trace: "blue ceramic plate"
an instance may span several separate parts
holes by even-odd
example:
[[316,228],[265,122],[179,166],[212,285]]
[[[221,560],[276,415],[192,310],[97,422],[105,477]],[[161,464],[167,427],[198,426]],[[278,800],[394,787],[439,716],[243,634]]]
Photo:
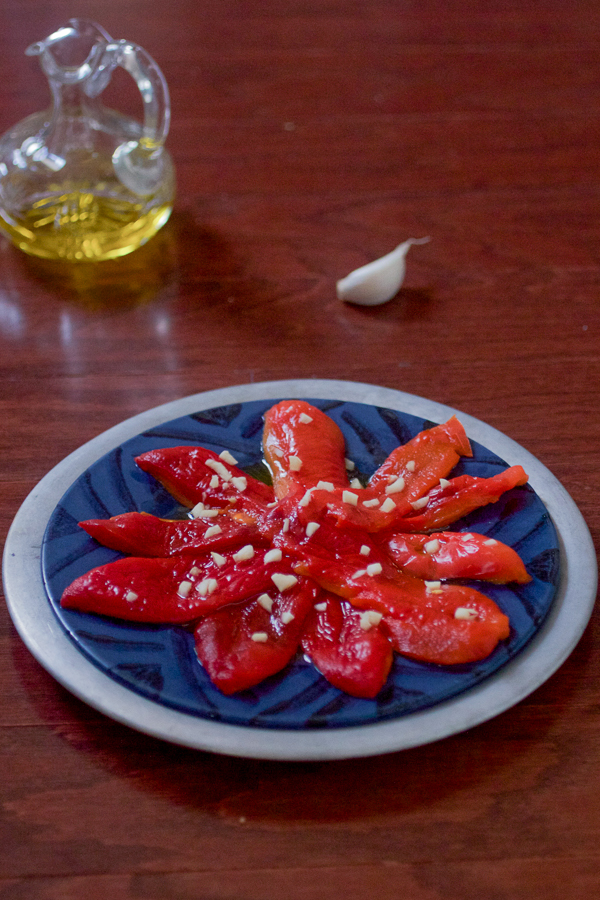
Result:
[[[375,700],[354,699],[333,687],[300,654],[285,670],[253,689],[228,698],[215,688],[195,656],[192,632],[180,627],[138,625],[60,608],[61,592],[78,576],[121,555],[96,543],[76,524],[84,519],[108,517],[130,511],[144,511],[163,517],[182,517],[186,513],[158,483],[134,464],[135,456],[155,448],[197,444],[218,452],[230,450],[243,470],[263,477],[261,446],[263,415],[276,399],[233,403],[195,412],[151,428],[119,444],[87,468],[69,488],[51,514],[42,543],[42,576],[51,605],[67,635],[86,658],[112,679],[153,702],[202,719],[261,729],[339,729],[369,725],[428,709],[477,685],[511,661],[531,640],[543,622],[555,597],[559,574],[559,545],[557,533],[544,504],[529,485],[509,491],[496,503],[475,512],[452,526],[454,530],[479,532],[512,546],[520,555],[533,579],[528,585],[499,586],[473,582],[473,586],[490,596],[510,618],[511,634],[486,660],[475,664],[445,667],[417,663],[397,655],[387,683]],[[347,453],[363,476],[369,476],[395,447],[433,424],[428,419],[384,407],[360,403],[306,397],[339,425],[347,441]],[[453,473],[490,477],[508,465],[491,450],[473,441],[473,459],[462,459]]]
[[[597,584],[597,562],[590,533],[575,504],[555,476],[531,453],[488,424],[435,401],[383,387],[340,380],[303,379],[236,385],[185,397],[136,415],[94,438],[55,466],[30,493],[15,516],[4,547],[2,575],[7,606],[17,631],[32,654],[64,687],[99,711],[144,733],[189,747],[241,757],[283,760],[326,760],[367,756],[416,747],[465,731],[509,709],[550,678],[577,645],[593,611]],[[258,462],[262,411],[282,397],[311,398],[341,424],[349,444],[349,452],[367,475],[391,447],[413,434],[427,421],[440,422],[458,414],[476,450],[476,458],[464,464],[481,475],[498,470],[498,457],[527,469],[532,489],[521,489],[457,526],[478,528],[518,547],[536,580],[517,594],[503,588],[485,588],[514,620],[509,641],[480,666],[450,670],[414,664],[398,658],[388,685],[374,703],[352,700],[328,687],[312,667],[298,659],[285,673],[254,692],[228,700],[214,690],[203,675],[184,630],[126,625],[98,617],[59,613],[57,602],[63,586],[82,572],[115,556],[92,542],[77,526],[77,521],[138,508],[165,514],[175,510],[172,499],[133,465],[133,456],[145,449],[195,440],[219,450],[227,446],[250,470]],[[558,541],[558,582],[553,596]]]

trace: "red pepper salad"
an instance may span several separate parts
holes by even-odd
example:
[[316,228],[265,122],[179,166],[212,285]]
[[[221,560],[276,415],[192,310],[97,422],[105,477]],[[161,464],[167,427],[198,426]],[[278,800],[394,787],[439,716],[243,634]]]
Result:
[[354,476],[341,430],[326,414],[303,400],[287,400],[273,406],[265,415],[262,450],[273,479],[270,486],[244,473],[228,450],[219,455],[196,445],[153,450],[136,458],[136,463],[192,511],[188,520],[165,520],[146,513],[129,512],[109,519],[80,522],[81,527],[101,544],[129,555],[99,567],[76,579],[62,594],[61,606],[140,623],[180,624],[193,628],[197,656],[214,684],[227,695],[253,687],[286,667],[300,649],[332,685],[355,697],[374,698],[386,682],[395,652],[419,661],[445,666],[481,661],[509,634],[509,620],[491,599],[461,581],[481,580],[499,584],[531,581],[520,556],[509,546],[480,534],[448,531],[447,527],[473,510],[498,500],[503,493],[528,481],[522,466],[512,466],[489,478],[450,475],[461,456],[473,455],[468,439],[457,417],[422,432],[392,452],[365,485]]

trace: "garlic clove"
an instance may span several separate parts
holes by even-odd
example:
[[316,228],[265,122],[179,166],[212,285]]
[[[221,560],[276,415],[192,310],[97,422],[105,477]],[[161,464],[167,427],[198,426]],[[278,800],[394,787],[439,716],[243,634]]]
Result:
[[412,244],[419,244],[429,242],[429,237],[419,239],[409,239],[384,256],[355,270],[345,277],[337,282],[336,286],[338,298],[346,302],[366,306],[383,304],[393,298],[400,288],[403,282],[405,274],[405,260],[408,250]]

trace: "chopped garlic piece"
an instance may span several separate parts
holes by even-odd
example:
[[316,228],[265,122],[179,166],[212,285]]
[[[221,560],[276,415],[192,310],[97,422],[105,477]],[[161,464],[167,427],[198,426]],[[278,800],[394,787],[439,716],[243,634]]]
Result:
[[307,414],[303,412],[304,413],[301,413],[299,417],[299,421],[304,424],[308,424],[312,422],[313,421],[312,417]]
[[312,495],[311,493],[311,489],[308,489],[302,498],[299,502],[299,506],[303,507],[308,505],[310,501]]
[[195,566],[190,569],[190,575],[195,576],[197,576],[199,573],[200,575],[200,569],[196,566]]
[[351,577],[354,579],[362,577],[366,574],[367,574],[367,570],[365,569],[360,569],[356,571],[355,571],[353,575]]
[[378,498],[374,498],[372,499],[363,501],[363,505],[368,508],[378,507],[380,502]]
[[388,484],[385,489],[386,494],[396,493],[405,489],[405,479],[401,476],[394,479],[392,483]]
[[246,490],[247,486],[247,478],[239,476],[241,477],[235,477],[231,479],[233,485],[238,491],[242,492]]
[[319,490],[325,490],[331,492],[335,489],[333,483],[325,481],[318,481],[316,488]]
[[441,581],[424,581],[426,588],[427,592],[441,590]]
[[221,566],[226,563],[226,558],[220,554],[212,550],[211,556],[216,565]]
[[272,448],[272,449],[275,455],[281,458],[285,455],[283,450],[279,447],[276,446]]
[[389,496],[384,502],[381,507],[381,511],[385,513],[390,512],[397,507],[392,499]]
[[250,543],[241,548],[240,550],[233,554],[233,559],[237,562],[245,561],[249,560],[253,558],[255,552],[254,548]]
[[273,508],[277,507],[278,503],[278,501],[273,501],[271,502],[266,504],[267,506],[267,508]]
[[415,470],[416,464],[415,460],[411,460],[406,463],[406,467],[407,471],[412,472],[416,471]]
[[229,481],[232,480],[232,475],[223,463],[210,458],[206,460],[205,465],[210,468],[225,481]]
[[443,488],[450,486],[450,481],[444,478],[440,478],[439,483],[440,487]]
[[295,472],[299,471],[302,467],[302,461],[299,457],[294,455],[290,455],[289,460],[289,467],[290,471],[294,471]]
[[362,630],[367,631],[372,627],[379,624],[382,618],[382,614],[374,610],[367,610],[361,614],[360,621],[360,626]]
[[237,461],[238,462],[228,450],[224,450],[219,454],[219,458],[228,463],[232,465],[237,465]]
[[342,493],[342,500],[348,504],[356,506],[358,502],[358,496],[350,491],[344,490]]
[[362,489],[362,484],[358,478],[353,478],[350,483],[350,486],[355,489]]
[[138,599],[138,594],[133,591],[130,590],[125,596],[125,600],[130,603],[136,601],[134,600]]
[[219,515],[220,511],[217,509],[209,509],[204,506],[204,504],[200,502],[193,507],[191,511],[192,518],[213,518]]
[[268,563],[281,561],[282,557],[282,553],[281,549],[273,548],[265,553],[264,560],[265,563]]
[[486,546],[493,546],[497,544],[498,542],[494,539],[489,539],[487,540],[486,540],[482,543]]
[[251,635],[251,639],[255,642],[263,642],[261,643],[267,642],[268,636],[266,632],[256,632]]
[[478,618],[478,614],[476,610],[464,607],[456,607],[454,614],[454,618],[458,619],[467,620],[472,620]]
[[365,556],[369,555],[371,551],[370,547],[366,545],[362,545],[360,549],[360,554]]
[[213,489],[218,487],[219,485],[219,478],[217,474],[215,474],[211,477],[209,485]]
[[289,531],[290,523],[290,519],[288,518],[284,518],[282,528],[282,532],[285,533]]
[[410,239],[397,246],[393,251],[353,271],[346,277],[338,281],[336,286],[338,298],[344,301],[360,305],[377,305],[387,302],[395,296],[403,282],[406,268],[405,257],[411,245],[427,242],[429,238],[422,239]]
[[212,578],[206,578],[197,584],[196,589],[200,594],[202,596],[206,596],[207,594],[211,594],[218,588],[218,583],[216,579]]
[[320,525],[316,522],[309,522],[306,527],[306,533],[309,538],[319,529]]
[[295,617],[293,613],[289,611],[285,611],[287,612],[282,613],[281,618],[282,623],[285,624],[289,624]]
[[325,602],[321,602],[316,604],[315,604],[314,608],[319,611],[321,612],[326,611],[327,607],[327,603]]
[[440,543],[438,539],[434,539],[429,541],[424,544],[424,548],[425,552],[429,554],[433,554],[437,552],[440,548]]
[[281,593],[297,584],[298,580],[295,576],[282,573],[274,573],[271,578],[277,588]]
[[273,600],[268,593],[262,593],[258,598],[258,602],[266,611],[271,612],[273,605]]
[[418,510],[424,508],[428,504],[429,500],[429,496],[420,498],[414,501],[410,501],[410,504],[414,510]]
[[344,462],[345,462],[345,466],[348,472],[349,471],[353,471],[356,467],[354,462],[351,460],[346,458]]
[[214,525],[209,527],[206,531],[204,535],[205,538],[209,538],[218,534],[222,532],[221,526],[217,525]]
[[192,587],[192,582],[188,581],[182,581],[178,588],[178,595],[183,598],[186,598],[189,594]]
[[204,579],[196,585],[196,591],[202,596],[206,596],[208,593],[208,585],[209,579]]
[[369,576],[373,576],[377,574],[381,574],[382,570],[382,566],[379,562],[368,565],[366,571]]

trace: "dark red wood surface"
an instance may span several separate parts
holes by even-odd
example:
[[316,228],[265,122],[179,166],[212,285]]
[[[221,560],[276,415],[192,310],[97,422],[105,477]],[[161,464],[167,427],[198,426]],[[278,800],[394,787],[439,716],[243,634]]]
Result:
[[[0,10],[0,132],[49,103],[45,77],[23,50],[75,15],[92,17],[114,35],[138,42],[159,61],[172,91],[173,120],[169,144],[178,172],[178,197],[172,220],[149,245],[119,262],[67,267],[30,259],[0,238],[0,517],[3,538],[22,500],[46,472],[79,445],[133,414],[192,393],[241,383],[290,378],[335,378],[373,383],[431,398],[483,419],[525,446],[559,478],[583,512],[597,545],[600,538],[600,6],[591,0],[520,2],[413,0],[158,0],[154,2],[3,0]],[[96,713],[64,690],[29,656],[2,605],[0,609],[0,899],[206,900],[572,900],[600,896],[600,628],[596,614],[572,656],[548,682],[515,708],[467,733],[422,748],[372,759],[305,764],[246,761],[182,749],[136,733]],[[407,238],[427,235],[431,241],[410,250],[405,287],[391,303],[372,310],[344,305],[335,296],[335,280]],[[138,112],[133,91],[125,80],[114,85],[107,102]]]

